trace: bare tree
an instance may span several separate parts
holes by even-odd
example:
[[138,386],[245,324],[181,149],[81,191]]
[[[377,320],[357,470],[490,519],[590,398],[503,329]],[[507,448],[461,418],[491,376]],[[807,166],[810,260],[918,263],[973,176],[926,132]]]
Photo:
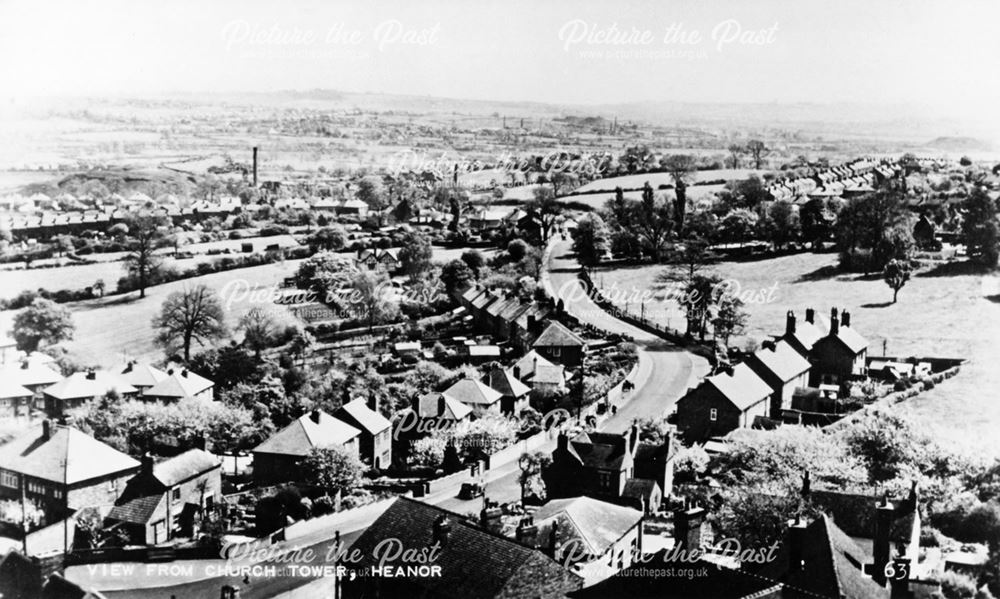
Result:
[[763,160],[770,152],[770,148],[768,148],[762,140],[751,140],[747,143],[746,150],[749,153],[754,163],[754,168],[758,170],[762,168]]

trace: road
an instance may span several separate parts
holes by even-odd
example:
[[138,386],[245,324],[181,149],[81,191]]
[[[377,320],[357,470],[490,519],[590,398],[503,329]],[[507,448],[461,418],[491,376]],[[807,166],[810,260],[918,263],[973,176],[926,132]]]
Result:
[[[619,320],[596,305],[584,292],[577,275],[580,266],[571,252],[570,242],[558,242],[549,253],[545,267],[556,294],[563,299],[566,310],[580,321],[610,332],[626,335],[634,339],[638,349],[638,364],[630,379],[636,385],[617,412],[602,423],[601,430],[608,432],[624,432],[636,418],[663,416],[671,411],[677,400],[710,369],[707,361],[628,323]],[[71,567],[66,576],[84,585],[93,584],[98,589],[112,589],[116,586],[132,586],[131,590],[103,591],[111,599],[216,599],[223,583],[244,587],[240,597],[247,599],[272,597],[285,592],[291,597],[326,596],[318,587],[314,593],[305,589],[326,584],[318,581],[311,583],[308,578],[275,577],[254,579],[247,586],[237,577],[206,577],[201,580],[179,579],[176,585],[164,586],[163,576],[156,575],[143,577],[145,564],[139,564],[138,574],[125,581],[106,577],[83,566]],[[492,501],[511,502],[520,498],[517,462],[490,469],[485,475],[486,495]],[[478,514],[483,500],[459,500],[456,495],[463,480],[459,480],[426,497],[424,501],[461,514]],[[332,534],[328,531],[298,542],[299,547],[313,549],[313,560],[297,560],[296,564],[325,565],[326,552],[332,541]],[[340,527],[343,541],[349,545],[381,512],[361,513]],[[553,440],[540,447],[539,451],[551,452],[556,444]],[[204,571],[204,565],[200,564],[195,571]]]

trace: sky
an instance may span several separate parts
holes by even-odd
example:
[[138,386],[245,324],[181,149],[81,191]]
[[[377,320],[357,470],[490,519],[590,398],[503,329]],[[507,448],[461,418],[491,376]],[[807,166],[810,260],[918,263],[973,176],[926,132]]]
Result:
[[719,102],[844,102],[930,105],[946,111],[995,111],[1000,97],[1000,34],[996,33],[1000,1],[807,0],[527,1],[423,0],[419,2],[325,1],[0,0],[0,94],[10,99],[44,96],[329,89],[494,100],[584,104],[672,101]]

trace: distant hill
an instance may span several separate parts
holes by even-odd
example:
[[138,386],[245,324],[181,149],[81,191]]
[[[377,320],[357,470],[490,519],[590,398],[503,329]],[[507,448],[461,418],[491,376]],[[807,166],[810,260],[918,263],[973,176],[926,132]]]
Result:
[[989,152],[995,149],[992,144],[984,140],[970,137],[952,136],[940,136],[925,144],[925,147],[948,151],[958,151]]

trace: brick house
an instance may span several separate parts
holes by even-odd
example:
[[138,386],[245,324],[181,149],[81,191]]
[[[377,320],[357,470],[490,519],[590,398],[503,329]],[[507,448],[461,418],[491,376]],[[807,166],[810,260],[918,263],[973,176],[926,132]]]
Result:
[[830,329],[827,335],[816,341],[811,353],[813,365],[810,381],[810,386],[817,387],[822,384],[837,385],[843,384],[853,376],[863,374],[865,370],[868,344],[867,340],[854,330],[851,326],[850,314],[844,310],[838,319],[837,308],[831,309]]
[[27,499],[36,503],[45,511],[47,521],[58,518],[78,509],[94,506],[110,506],[114,503],[127,483],[139,470],[141,464],[136,460],[70,426],[57,425],[46,420],[0,447],[0,497],[20,499],[22,491]]
[[134,387],[138,390],[138,395],[142,396],[144,392],[169,377],[168,373],[145,362],[138,362],[133,360],[128,362],[121,368],[116,371],[124,381]]
[[523,381],[534,390],[549,393],[560,393],[566,391],[567,377],[565,369],[561,364],[554,364],[533,350],[531,350],[514,363],[511,369],[512,375],[519,380]]
[[815,323],[815,312],[811,307],[805,310],[805,318],[803,322],[797,322],[793,312],[789,312],[786,318],[786,331],[778,340],[786,341],[790,345],[806,359],[811,359],[811,351],[816,342],[823,336],[823,332]]
[[472,409],[473,413],[476,417],[481,417],[487,414],[501,415],[502,394],[498,391],[478,380],[470,378],[464,378],[457,381],[442,392],[443,395],[462,403]]
[[34,393],[29,389],[15,382],[5,378],[0,378],[0,417],[7,417],[25,415],[29,413]]
[[702,441],[715,436],[722,436],[736,428],[750,428],[758,417],[765,418],[769,416],[770,400],[774,390],[743,362],[730,369],[707,378],[677,402],[677,419],[678,429],[688,442]]
[[63,416],[67,410],[78,408],[88,402],[102,397],[111,391],[115,391],[124,398],[133,397],[137,394],[137,389],[123,380],[118,374],[106,371],[89,370],[74,373],[58,382],[42,390],[46,414],[53,416]]
[[210,380],[197,374],[185,368],[172,368],[167,370],[166,377],[147,389],[143,393],[143,398],[168,402],[174,402],[184,398],[195,398],[210,401],[214,400],[214,383]]
[[377,406],[370,406],[362,399],[358,398],[341,406],[334,414],[336,418],[356,428],[361,431],[359,442],[359,452],[361,459],[369,463],[376,471],[390,467],[392,463],[392,441],[391,422],[378,412]]
[[316,409],[292,422],[287,426],[253,449],[253,473],[255,481],[261,485],[301,479],[300,463],[314,448],[338,446],[355,455],[359,455],[359,438],[362,431],[320,410]]
[[578,367],[582,362],[586,344],[582,338],[558,322],[551,322],[533,343],[532,348],[541,356],[553,362],[561,364],[569,368]]
[[[769,385],[772,391],[769,414],[771,418],[780,418],[783,410],[791,407],[792,398],[796,389],[807,387],[810,365],[809,361],[794,349],[788,342],[783,340],[776,342],[765,342],[763,348],[750,355],[745,362],[750,369]],[[790,319],[795,317],[790,314]]]
[[197,521],[205,511],[211,510],[222,500],[221,464],[215,456],[201,449],[193,449],[157,463],[148,455],[143,457],[140,472],[128,482],[121,496],[107,515],[107,519],[113,523],[119,523],[128,533],[132,543],[154,545],[169,541],[176,536],[192,536]]
[[501,394],[501,403],[500,410],[501,414],[509,416],[518,416],[523,409],[527,407],[531,388],[526,385],[513,375],[513,370],[505,369],[498,365],[494,366],[481,380],[491,388]]

